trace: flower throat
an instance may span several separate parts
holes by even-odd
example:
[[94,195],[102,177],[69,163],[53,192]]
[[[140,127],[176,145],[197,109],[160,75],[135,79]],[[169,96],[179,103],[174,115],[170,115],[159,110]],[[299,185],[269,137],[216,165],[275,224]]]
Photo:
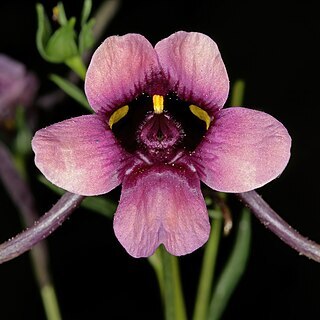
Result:
[[109,124],[116,137],[119,142],[129,153],[133,153],[137,152],[142,153],[152,161],[166,162],[175,157],[180,151],[192,152],[197,146],[209,127],[210,121],[209,115],[203,110],[189,102],[179,99],[176,94],[171,93],[164,96],[158,95],[150,96],[146,94],[142,94],[127,105],[120,108],[113,113],[109,120]]

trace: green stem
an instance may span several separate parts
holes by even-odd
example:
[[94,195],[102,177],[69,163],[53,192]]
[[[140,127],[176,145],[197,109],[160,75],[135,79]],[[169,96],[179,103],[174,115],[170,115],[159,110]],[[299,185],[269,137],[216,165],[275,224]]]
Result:
[[242,80],[236,80],[232,88],[231,101],[231,106],[241,106],[243,102],[244,92],[245,86],[245,82]]
[[241,278],[245,270],[250,251],[251,233],[251,217],[248,209],[244,208],[241,217],[239,224],[234,246],[230,256],[219,278],[213,293],[210,305],[207,319],[212,320],[219,320],[228,303],[230,298]]
[[48,320],[61,320],[62,318],[60,312],[58,303],[55,291],[53,286],[49,284],[48,284],[39,289],[41,290],[40,291],[44,307],[47,319]]
[[150,264],[153,268],[157,277],[160,293],[162,299],[164,302],[164,284],[163,267],[160,250],[159,248],[153,255],[148,258],[148,260]]
[[179,266],[177,257],[170,255],[162,246],[157,250],[160,250],[161,257],[163,269],[163,290],[165,313],[165,320],[185,320],[187,319],[182,289],[181,283]]
[[59,305],[54,285],[49,272],[49,263],[48,259],[47,248],[44,242],[42,242],[36,245],[30,252],[32,266],[35,277],[37,281],[45,313],[47,320],[61,320],[62,318],[60,312]]
[[202,320],[206,319],[208,310],[208,306],[211,295],[213,278],[215,270],[217,254],[219,245],[222,226],[222,218],[217,218],[212,220],[211,233],[209,239],[206,245],[203,260],[202,269],[200,275],[198,290],[197,294],[193,319],[196,320]]
[[[6,146],[0,143],[0,178],[6,188],[14,203],[20,211],[22,224],[27,227],[32,227],[39,216],[35,208],[35,200],[25,179],[18,171],[14,165],[13,158]],[[46,315],[46,320],[60,320],[61,318],[58,304],[53,282],[50,275],[48,249],[46,243],[44,241],[37,243],[30,252],[33,271],[40,291],[42,300]],[[19,251],[17,246],[14,247],[15,252]]]
[[58,87],[84,107],[91,112],[93,112],[92,108],[90,106],[84,93],[82,89],[79,88],[74,84],[68,80],[65,79],[55,74],[51,74],[49,77]]
[[86,71],[87,70],[86,67],[83,62],[82,58],[79,56],[73,56],[73,57],[66,60],[65,62],[68,67],[72,70],[83,80],[85,79]]

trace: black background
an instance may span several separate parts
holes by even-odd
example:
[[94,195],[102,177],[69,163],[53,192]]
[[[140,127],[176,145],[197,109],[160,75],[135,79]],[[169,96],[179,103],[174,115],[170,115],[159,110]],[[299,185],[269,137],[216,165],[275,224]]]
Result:
[[[109,35],[136,32],[145,35],[153,44],[174,32],[180,30],[204,32],[218,43],[232,83],[239,78],[246,80],[246,88],[244,106],[265,111],[278,119],[288,128],[293,140],[291,161],[280,178],[258,190],[279,214],[303,234],[320,243],[319,177],[319,124],[318,111],[320,98],[319,91],[319,48],[320,32],[318,11],[309,4],[277,2],[201,1],[141,1],[124,1],[119,12],[105,33],[105,37]],[[50,248],[51,266],[64,319],[162,319],[162,312],[156,279],[146,259],[132,259],[118,243],[113,233],[112,222],[94,213],[79,209],[48,240]],[[253,242],[248,268],[233,296],[223,319],[320,319],[319,291],[320,287],[320,265],[299,255],[266,229],[253,217]],[[53,88],[46,77],[49,72],[62,72],[66,69],[44,62],[36,51],[34,38],[36,29],[35,1],[0,1],[0,51],[22,61],[39,75],[42,81],[41,94]],[[26,254],[14,260],[0,266],[0,319],[45,319],[41,303],[28,258]],[[189,314],[191,314],[202,249],[181,259],[183,282]],[[4,188],[0,184],[1,200],[0,229],[0,242],[4,241],[21,230],[18,215]],[[82,112],[73,101],[68,99],[40,120],[38,127]],[[43,186],[35,183],[33,189],[37,197],[39,210],[46,212],[58,198]],[[79,15],[82,1],[65,1],[67,15]],[[218,271],[226,257],[232,238],[223,240],[219,258]],[[48,9],[56,5],[54,1],[42,1]],[[30,170],[36,172],[31,161]]]

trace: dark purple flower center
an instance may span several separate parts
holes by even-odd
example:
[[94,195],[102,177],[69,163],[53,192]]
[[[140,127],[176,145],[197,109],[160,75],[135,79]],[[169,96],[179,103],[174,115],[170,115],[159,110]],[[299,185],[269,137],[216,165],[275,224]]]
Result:
[[196,148],[206,131],[206,126],[205,122],[196,117],[189,109],[190,102],[183,101],[173,94],[169,94],[163,97],[163,111],[159,112],[155,112],[151,96],[143,94],[129,104],[129,111],[124,117],[112,126],[112,130],[118,140],[125,150],[133,154],[137,152],[148,162],[153,163],[174,161],[178,154],[186,152],[191,152]]
[[180,123],[176,122],[167,112],[159,114],[153,113],[147,114],[145,120],[142,124],[140,129],[137,133],[137,139],[141,146],[143,150],[152,160],[169,161],[175,156],[176,151],[176,147],[182,139],[184,135],[183,129],[181,127]]

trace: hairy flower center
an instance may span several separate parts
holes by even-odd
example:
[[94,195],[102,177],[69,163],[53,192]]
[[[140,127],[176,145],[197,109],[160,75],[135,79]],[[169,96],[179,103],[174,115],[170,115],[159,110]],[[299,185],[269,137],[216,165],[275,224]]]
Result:
[[158,95],[150,96],[143,94],[132,102],[114,112],[109,119],[109,124],[116,137],[120,143],[128,152],[133,153],[137,152],[152,162],[167,162],[175,158],[178,153],[185,152],[192,152],[197,146],[206,132],[210,124],[210,116],[203,110],[189,102],[183,101],[174,94],[169,94],[165,96]]
[[167,113],[152,113],[147,115],[145,120],[142,124],[139,131],[138,130],[137,138],[140,143],[142,148],[147,155],[153,159],[151,160],[169,161],[175,154],[176,145],[182,140],[184,134],[180,124],[173,120],[170,115],[166,112]]

